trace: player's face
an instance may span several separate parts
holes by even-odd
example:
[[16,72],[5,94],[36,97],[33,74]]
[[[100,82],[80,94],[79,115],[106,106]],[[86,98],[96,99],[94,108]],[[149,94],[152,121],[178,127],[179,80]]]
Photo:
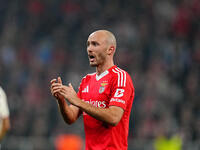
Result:
[[98,65],[103,65],[105,63],[106,59],[106,52],[108,48],[108,45],[104,34],[98,32],[94,32],[96,33],[91,34],[88,39],[87,44],[87,48],[88,56],[90,64],[90,66],[95,67],[100,66]]

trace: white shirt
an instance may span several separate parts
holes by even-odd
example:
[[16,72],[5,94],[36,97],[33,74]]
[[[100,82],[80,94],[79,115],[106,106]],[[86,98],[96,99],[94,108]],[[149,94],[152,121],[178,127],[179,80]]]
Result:
[[9,111],[7,103],[7,97],[3,89],[0,87],[0,131],[2,127],[2,119],[8,117],[9,115]]

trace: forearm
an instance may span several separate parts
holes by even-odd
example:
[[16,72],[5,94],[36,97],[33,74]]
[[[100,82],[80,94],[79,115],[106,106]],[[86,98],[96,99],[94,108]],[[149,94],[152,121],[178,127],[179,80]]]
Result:
[[[121,108],[116,106],[112,106],[108,108],[99,108],[85,102],[78,98],[77,94],[70,83],[69,86],[65,86],[57,84],[54,84],[53,90],[55,94],[57,92],[68,100],[68,102],[72,104],[72,106],[73,106],[80,109],[80,110],[85,112],[96,119],[102,121],[106,123],[114,126],[118,124],[118,123],[121,119],[122,116],[124,112],[125,111]],[[61,111],[62,114],[67,123],[73,121],[74,119],[73,112],[70,111],[70,109],[68,109],[68,106],[66,102],[62,100],[63,101],[59,101],[59,104]],[[66,108],[67,106],[67,110]]]
[[80,100],[77,100],[76,106],[80,108],[80,109],[96,119],[104,122],[110,125],[115,126],[116,126],[119,121],[120,121],[121,117],[122,116],[118,113],[116,112],[119,111],[115,109],[122,109],[120,108],[102,108],[96,107],[79,99]]
[[74,111],[73,112],[73,108],[72,110],[71,107],[66,103],[65,99],[59,99],[61,100],[57,100],[58,105],[61,113],[64,120],[67,124],[71,124],[77,120],[78,116],[79,115],[76,115]]

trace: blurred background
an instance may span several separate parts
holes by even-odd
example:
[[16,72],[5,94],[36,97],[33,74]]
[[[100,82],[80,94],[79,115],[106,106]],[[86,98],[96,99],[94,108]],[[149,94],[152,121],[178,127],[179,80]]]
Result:
[[135,98],[131,114],[129,136],[129,146],[128,150],[200,150],[200,144],[200,25],[200,0],[0,0],[0,84],[7,93],[11,120],[11,129],[2,143],[2,150],[53,150],[57,147],[60,136],[75,136],[75,141],[67,143],[78,143],[80,147],[84,147],[84,133],[82,117],[72,126],[65,124],[59,112],[55,99],[51,96],[49,88],[49,81],[57,76],[61,76],[65,84],[71,82],[77,90],[82,77],[86,74],[94,72],[95,68],[90,68],[88,61],[86,50],[86,43],[88,35],[92,32],[98,29],[105,29],[109,30],[115,34],[117,39],[118,45],[115,60],[116,64],[130,74],[133,80],[135,88]]

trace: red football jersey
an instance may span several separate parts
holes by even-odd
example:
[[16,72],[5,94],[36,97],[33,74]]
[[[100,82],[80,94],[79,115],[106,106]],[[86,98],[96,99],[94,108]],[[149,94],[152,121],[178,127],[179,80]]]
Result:
[[107,108],[110,106],[116,106],[120,107],[125,110],[121,120],[116,126],[112,126],[105,123],[101,121],[97,120],[84,112],[83,113],[84,126],[86,139],[86,145],[85,150],[127,150],[128,144],[129,119],[132,105],[134,97],[134,89],[133,84],[131,78],[128,73],[121,69],[116,66],[115,65],[98,76],[96,73],[89,74],[83,78],[81,83],[79,89],[78,95],[80,99],[97,107],[103,108]]

